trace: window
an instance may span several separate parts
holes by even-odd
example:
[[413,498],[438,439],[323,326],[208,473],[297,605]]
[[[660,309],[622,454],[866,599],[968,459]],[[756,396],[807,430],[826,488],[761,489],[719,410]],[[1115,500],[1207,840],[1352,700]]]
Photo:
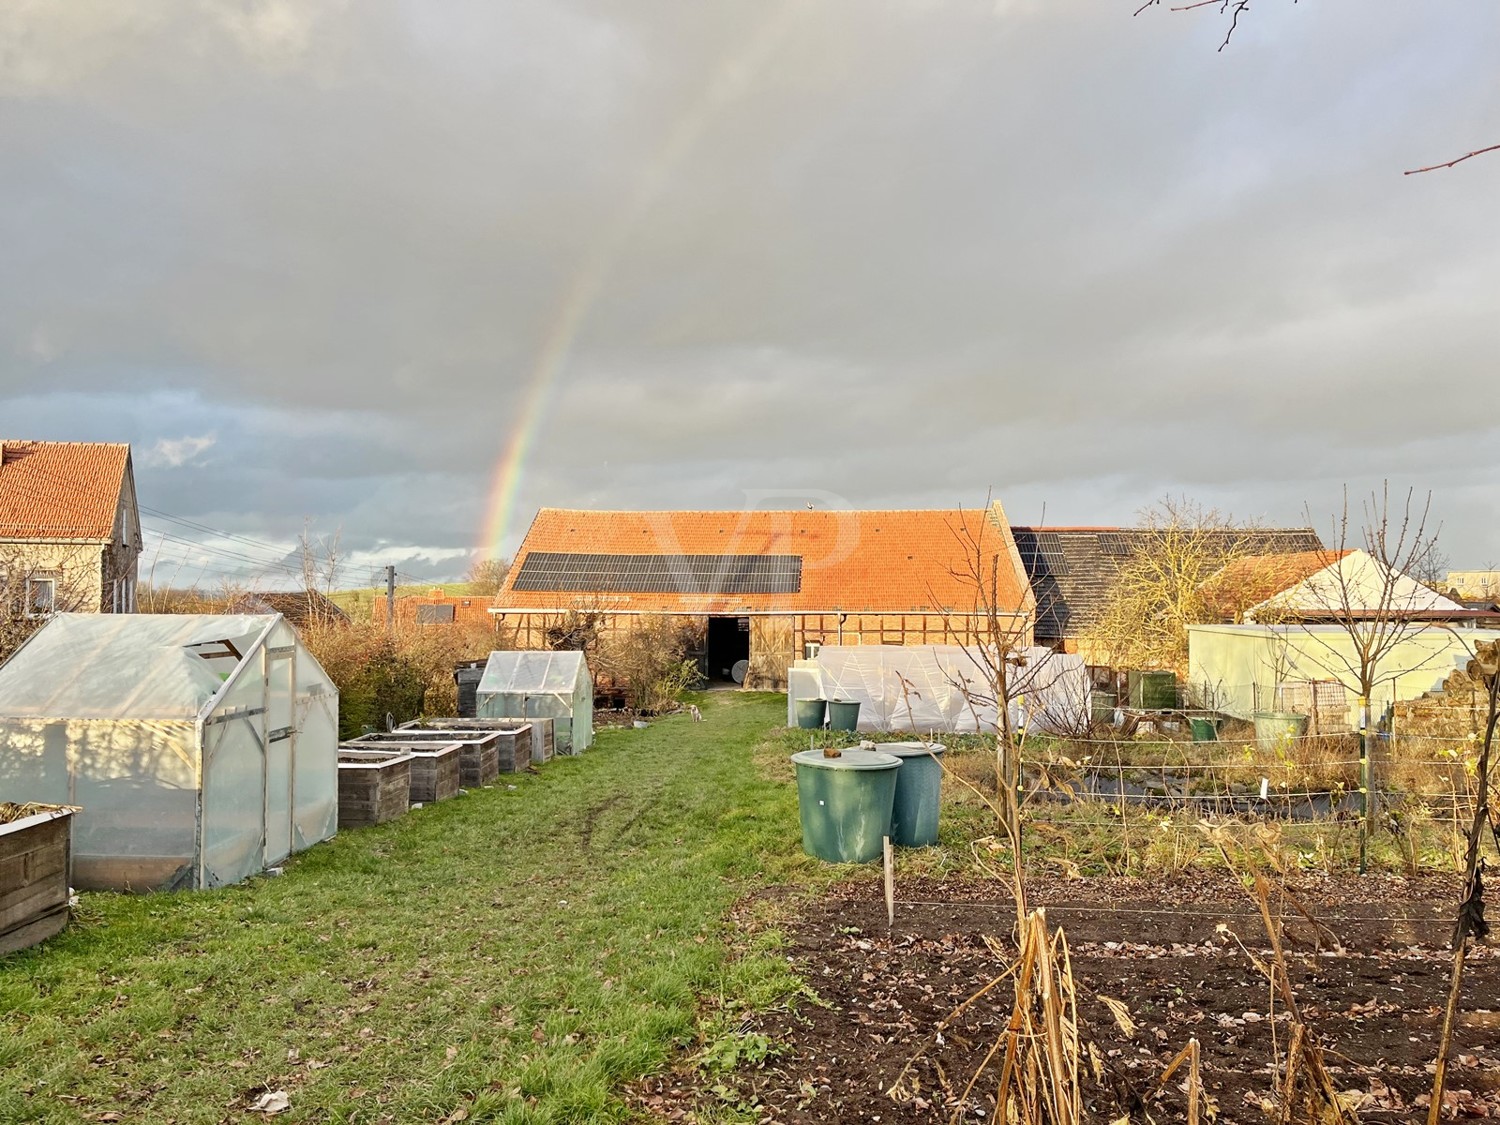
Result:
[[47,616],[53,612],[55,605],[56,589],[56,579],[49,577],[28,577],[26,584],[26,616],[31,617]]

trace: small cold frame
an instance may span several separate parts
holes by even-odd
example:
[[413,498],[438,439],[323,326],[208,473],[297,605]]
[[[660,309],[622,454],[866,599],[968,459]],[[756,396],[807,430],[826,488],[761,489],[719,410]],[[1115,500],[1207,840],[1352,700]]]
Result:
[[593,554],[533,551],[526,556],[511,587],[517,591],[540,591],[618,593],[749,594],[780,594],[801,592],[802,556],[782,555]]

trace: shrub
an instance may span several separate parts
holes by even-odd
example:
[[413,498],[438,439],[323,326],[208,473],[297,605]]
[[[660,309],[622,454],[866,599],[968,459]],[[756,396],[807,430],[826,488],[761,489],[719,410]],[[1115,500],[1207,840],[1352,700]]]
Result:
[[348,624],[309,624],[302,632],[303,639],[340,691],[340,738],[357,737],[365,727],[383,729],[387,713],[399,724],[424,714],[453,715],[458,711],[453,669],[459,662],[483,658],[492,650],[504,647],[500,636],[488,628],[404,623],[389,631],[383,624],[365,622]]
[[677,705],[685,691],[699,683],[701,678],[696,660],[691,657],[699,638],[698,628],[692,622],[665,616],[643,616],[632,625],[603,637],[598,644],[596,677],[600,682],[607,681],[625,693],[627,705],[638,711],[657,712],[670,710]]

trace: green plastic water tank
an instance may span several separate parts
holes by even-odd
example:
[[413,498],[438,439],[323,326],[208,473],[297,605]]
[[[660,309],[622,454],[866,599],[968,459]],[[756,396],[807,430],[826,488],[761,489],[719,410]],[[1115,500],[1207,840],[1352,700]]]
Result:
[[790,757],[796,768],[803,847],[808,855],[830,862],[866,862],[880,858],[883,852],[883,837],[890,835],[895,792],[901,760],[889,754],[850,748],[836,757],[825,757],[822,750],[802,751]]
[[858,719],[861,703],[857,700],[851,701],[834,699],[827,702],[828,725],[830,730],[852,732],[857,730]]
[[894,844],[906,847],[923,847],[935,845],[938,840],[942,769],[938,761],[945,749],[941,744],[917,742],[879,743],[879,751],[899,758],[901,765],[897,778],[893,808],[891,836]]
[[797,725],[800,729],[822,729],[825,719],[827,701],[821,698],[795,700],[795,714]]

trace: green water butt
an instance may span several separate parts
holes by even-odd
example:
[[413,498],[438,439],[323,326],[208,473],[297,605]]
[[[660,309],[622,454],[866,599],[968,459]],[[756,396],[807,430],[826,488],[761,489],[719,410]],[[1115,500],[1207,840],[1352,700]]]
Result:
[[796,772],[804,851],[809,855],[830,862],[868,862],[882,857],[884,837],[890,835],[894,800],[901,758],[873,751],[848,748],[835,757],[827,757],[822,750],[804,751],[791,756]]

